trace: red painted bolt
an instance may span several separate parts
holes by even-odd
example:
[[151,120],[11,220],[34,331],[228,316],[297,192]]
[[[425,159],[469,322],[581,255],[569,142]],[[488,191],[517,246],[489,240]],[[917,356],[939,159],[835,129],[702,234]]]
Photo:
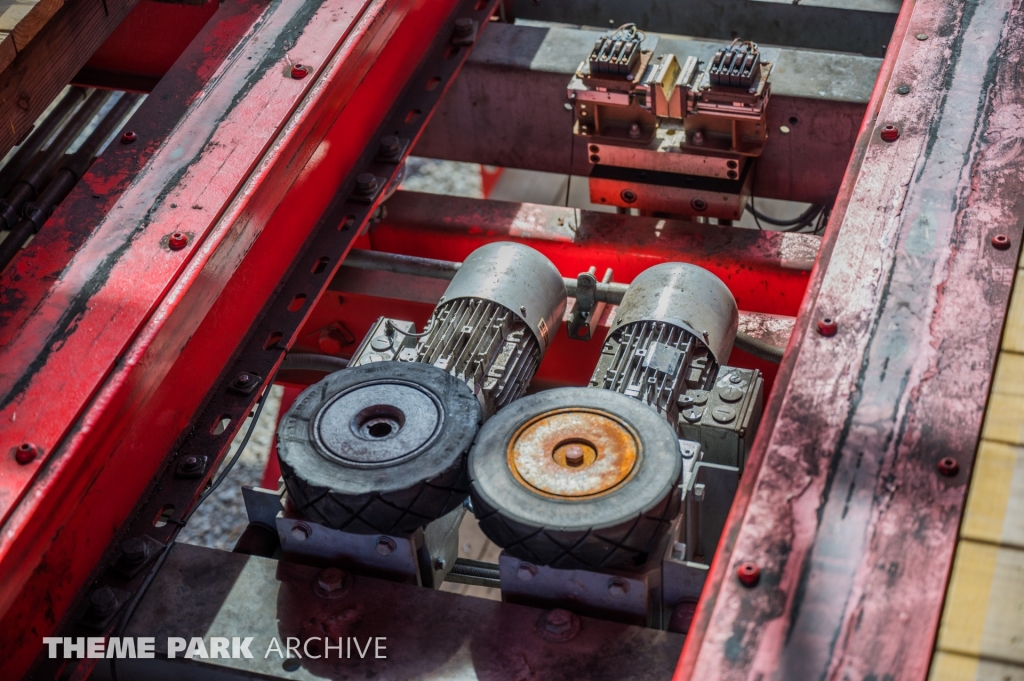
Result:
[[882,139],[887,142],[894,142],[899,138],[900,132],[896,126],[890,124],[883,127],[880,134]]
[[828,337],[834,336],[837,332],[838,328],[837,322],[833,319],[829,317],[825,317],[818,320],[817,325],[818,332],[823,336]]
[[38,456],[38,447],[32,443],[24,442],[18,446],[15,452],[16,461],[20,464],[24,465],[33,461]]
[[752,562],[746,562],[739,565],[737,569],[737,576],[741,584],[749,588],[756,586],[759,582],[760,576],[760,570],[757,564]]
[[121,144],[131,144],[136,141],[137,137],[136,133],[132,131],[125,131],[120,138]]
[[304,78],[309,74],[309,70],[307,66],[300,64],[296,64],[291,67],[291,77],[294,79],[300,80]]
[[168,236],[168,246],[173,250],[180,250],[186,247],[188,243],[188,237],[185,233],[179,232],[174,232]]
[[959,465],[957,460],[951,457],[944,457],[938,463],[938,469],[941,474],[946,477],[953,477],[959,472]]
[[991,245],[998,250],[1006,250],[1010,248],[1011,242],[1008,236],[1001,234],[991,237]]

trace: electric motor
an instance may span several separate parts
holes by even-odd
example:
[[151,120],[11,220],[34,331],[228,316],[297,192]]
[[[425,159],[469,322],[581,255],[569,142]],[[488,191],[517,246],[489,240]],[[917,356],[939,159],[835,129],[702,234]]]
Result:
[[589,385],[614,391],[644,402],[663,414],[672,425],[677,422],[680,396],[688,390],[707,390],[714,382],[719,366],[727,362],[733,346],[738,326],[738,309],[732,294],[717,276],[698,266],[681,263],[666,263],[649,268],[638,275],[625,293]]
[[557,270],[543,255],[528,247],[512,243],[494,243],[475,250],[456,273],[423,333],[416,334],[412,322],[382,318],[373,326],[345,370],[336,372],[303,392],[281,422],[278,432],[278,451],[289,497],[302,513],[313,521],[350,533],[407,534],[457,508],[469,493],[464,461],[482,420],[524,393],[560,322],[566,305],[565,285]]

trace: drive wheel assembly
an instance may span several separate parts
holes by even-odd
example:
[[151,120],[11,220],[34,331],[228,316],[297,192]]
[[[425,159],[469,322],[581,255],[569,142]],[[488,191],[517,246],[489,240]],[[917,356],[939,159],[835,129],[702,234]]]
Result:
[[291,500],[311,520],[348,532],[393,534],[408,533],[458,507],[469,493],[464,461],[482,420],[479,402],[465,383],[434,366],[416,363],[382,362],[336,372],[302,392],[278,428],[278,450],[283,475]]
[[682,462],[677,436],[665,420],[649,406],[623,395],[593,388],[566,388],[547,391],[517,400],[489,420],[482,429],[468,459],[474,511],[485,534],[508,553],[523,560],[559,568],[594,568],[644,563],[680,510]]

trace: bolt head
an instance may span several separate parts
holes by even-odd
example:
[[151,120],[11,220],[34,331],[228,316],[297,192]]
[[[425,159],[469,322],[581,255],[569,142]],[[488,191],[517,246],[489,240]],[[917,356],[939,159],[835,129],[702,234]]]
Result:
[[387,154],[393,154],[398,152],[401,146],[399,138],[393,135],[388,135],[381,138],[380,143],[380,147],[381,151]]
[[522,581],[528,581],[534,577],[537,572],[536,566],[525,562],[519,564],[517,571],[517,578]]
[[625,580],[618,578],[611,578],[608,583],[608,593],[614,597],[621,597],[627,594],[629,590],[629,584]]
[[248,385],[252,382],[253,378],[250,374],[246,373],[241,373],[236,377],[235,382],[237,386],[243,387]]
[[580,627],[579,617],[569,611],[562,609],[554,609],[543,614],[537,623],[537,633],[545,640],[551,642],[564,642],[572,639],[578,634]]
[[358,191],[366,193],[372,193],[378,186],[377,178],[372,173],[362,173],[357,176],[356,181],[357,182],[356,187]]
[[880,133],[881,139],[887,142],[895,142],[900,136],[900,131],[894,124],[887,124],[882,128]]
[[137,134],[132,131],[127,131],[122,134],[120,140],[121,144],[129,145],[135,142],[137,138]]
[[185,472],[195,472],[201,467],[201,461],[198,456],[190,455],[183,459],[180,465],[181,470]]
[[924,33],[919,33],[915,36],[917,40],[922,41],[928,40],[928,35]]
[[911,88],[907,85],[901,85],[896,88],[896,92],[901,95],[909,94]]
[[302,64],[296,64],[291,67],[291,71],[290,71],[292,79],[300,80],[306,77],[309,73],[309,68]]
[[23,442],[15,449],[15,457],[17,462],[22,465],[25,465],[32,462],[38,455],[39,451],[37,446],[32,443],[27,442]]
[[393,553],[397,546],[393,539],[389,537],[382,537],[377,540],[376,549],[377,553],[383,556],[387,556]]
[[629,203],[634,203],[637,199],[637,195],[634,191],[629,189],[625,189],[620,193],[620,197],[624,202]]
[[1001,234],[996,234],[991,239],[992,246],[998,250],[1008,250],[1011,245],[1011,240],[1007,235]]
[[94,613],[101,617],[108,615],[116,609],[117,605],[116,594],[108,587],[103,587],[96,590],[91,594],[90,599],[91,608]]
[[172,232],[168,238],[168,245],[171,250],[180,250],[186,247],[189,241],[188,236],[182,232]]
[[344,589],[345,583],[345,574],[341,569],[335,568],[327,568],[321,572],[318,578],[318,586],[324,591],[328,593],[333,593]]
[[745,587],[752,588],[758,584],[760,577],[760,570],[758,564],[751,562],[744,562],[739,565],[737,569],[737,576],[739,580]]
[[582,465],[585,460],[585,451],[580,445],[569,445],[565,451],[565,460],[567,465],[571,467],[577,467]]
[[945,457],[940,459],[937,465],[940,473],[941,474],[946,477],[954,477],[959,471],[959,465],[957,459],[950,457]]
[[134,537],[127,540],[122,547],[122,552],[125,559],[132,564],[140,564],[145,561],[149,554],[149,549],[145,540],[140,537]]
[[464,36],[473,32],[473,19],[466,17],[461,17],[455,20],[455,33],[458,35]]
[[818,320],[817,325],[818,332],[823,336],[828,337],[834,336],[837,332],[838,328],[837,322],[832,317],[825,317]]

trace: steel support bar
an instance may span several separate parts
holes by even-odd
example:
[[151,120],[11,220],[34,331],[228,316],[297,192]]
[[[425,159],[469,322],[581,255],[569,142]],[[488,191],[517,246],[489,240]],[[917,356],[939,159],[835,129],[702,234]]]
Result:
[[[187,105],[163,137],[139,137],[140,164],[120,144],[113,174],[100,163],[56,215],[50,248],[67,252],[71,229],[86,230],[85,238],[50,290],[27,292],[41,301],[31,317],[12,299],[2,320],[6,342],[0,370],[4,452],[29,440],[41,456],[27,464],[0,459],[4,520],[0,555],[0,638],[10,643],[0,655],[4,675],[19,676],[60,617],[74,630],[89,601],[75,595],[91,579],[114,580],[114,573],[92,572],[102,556],[105,568],[117,560],[120,529],[166,542],[210,472],[208,468],[184,490],[167,453],[203,438],[208,465],[215,465],[257,397],[231,388],[237,360],[256,363],[256,374],[268,377],[371,210],[466,54],[447,47],[455,3],[388,0],[333,0],[311,3],[285,1],[268,5],[228,2],[149,98],[132,123],[161,118],[163,102],[182,95]],[[53,264],[52,252],[34,240],[6,274],[16,278]],[[394,160],[376,161],[383,120],[406,143]],[[382,182],[375,193],[346,201],[355,189],[355,167],[371,170]],[[433,67],[405,88],[407,98],[394,99],[429,49],[440,41]],[[466,3],[477,24],[486,23],[488,4]],[[199,77],[198,89],[178,94],[176,84]],[[293,76],[296,63],[308,67],[304,78]],[[209,422],[200,407],[220,410]],[[237,354],[248,336],[248,354]],[[230,58],[217,48],[227,42]],[[56,582],[39,575],[60,574]]]
[[[905,4],[824,243],[800,317],[747,467],[757,473],[743,478],[675,679],[926,679],[1022,236],[1024,159],[1020,150],[1021,70],[1024,66],[1024,13],[1018,0],[962,1],[921,0]],[[750,588],[738,580],[737,568],[747,561],[759,565],[761,582]],[[816,321],[827,316],[838,322],[835,336],[818,333]],[[958,472],[937,465],[946,456],[958,461]]]
[[[566,87],[575,69],[590,51],[597,33],[591,30],[497,24],[487,32],[413,153],[421,156],[564,174],[588,175],[591,169],[585,143],[571,134],[573,114],[565,109]],[[862,56],[765,47],[761,53],[775,64],[772,74],[772,99],[768,108],[769,138],[754,177],[754,192],[756,196],[829,204],[838,192],[881,60]],[[711,58],[722,42],[660,35],[655,52]]]
[[519,0],[515,4],[516,18],[590,26],[617,26],[627,22],[669,33],[677,33],[727,41],[737,36],[767,44],[856,53],[882,57],[890,40],[901,0],[802,0],[798,3],[767,0],[705,0],[701,2],[671,2],[664,0]]

